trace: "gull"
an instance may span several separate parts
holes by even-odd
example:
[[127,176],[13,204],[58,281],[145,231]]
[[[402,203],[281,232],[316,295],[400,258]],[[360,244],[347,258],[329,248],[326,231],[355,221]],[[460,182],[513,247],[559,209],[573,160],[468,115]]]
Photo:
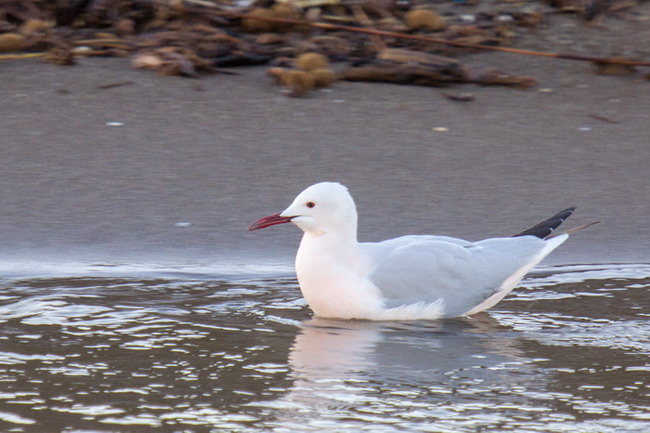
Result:
[[534,266],[566,240],[570,232],[553,234],[554,230],[571,215],[575,207],[568,208],[532,227],[511,237],[492,238],[475,242],[444,236],[422,235],[410,235],[378,242],[357,242],[357,212],[355,202],[345,186],[334,182],[321,182],[309,187],[299,194],[284,211],[259,219],[248,230],[255,230],[291,222],[304,232],[295,260],[296,274],[302,294],[316,316],[335,319],[396,320],[429,320],[472,315],[491,308],[506,296]]

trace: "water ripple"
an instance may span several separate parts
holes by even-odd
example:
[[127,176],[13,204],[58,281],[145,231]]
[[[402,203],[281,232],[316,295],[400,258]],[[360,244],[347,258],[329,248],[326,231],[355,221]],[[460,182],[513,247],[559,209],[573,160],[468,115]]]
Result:
[[[371,429],[376,432],[575,431],[623,432],[642,431],[649,419],[649,315],[650,265],[583,265],[542,269],[491,312],[470,318],[431,322],[382,323],[312,319],[293,277],[257,278],[241,274],[216,275],[209,270],[162,271],[132,267],[103,268],[104,275],[89,277],[71,272],[30,277],[14,269],[19,278],[4,280],[0,306],[0,429],[15,432],[71,431],[98,432],[157,432],[242,431],[246,432],[355,431]],[[112,272],[137,269],[136,277],[124,277]]]

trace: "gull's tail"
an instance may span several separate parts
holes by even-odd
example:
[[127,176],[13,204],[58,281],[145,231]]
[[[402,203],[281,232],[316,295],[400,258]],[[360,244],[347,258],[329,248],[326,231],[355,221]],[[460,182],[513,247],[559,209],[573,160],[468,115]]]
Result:
[[557,227],[559,227],[574,211],[577,207],[571,207],[557,213],[553,216],[520,233],[513,235],[513,237],[532,235],[541,239],[545,239],[549,237]]

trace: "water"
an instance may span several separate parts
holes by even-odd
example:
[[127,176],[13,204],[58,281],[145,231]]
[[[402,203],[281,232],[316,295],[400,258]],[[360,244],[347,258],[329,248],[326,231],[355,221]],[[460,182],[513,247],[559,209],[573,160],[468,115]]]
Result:
[[4,272],[0,302],[0,432],[184,432],[235,431],[252,432],[355,431],[393,432],[560,431],[637,432],[650,430],[650,330],[649,313],[650,265],[554,266],[531,274],[515,292],[491,311],[471,318],[431,322],[386,323],[313,319],[290,272],[282,268],[240,272],[209,269],[180,269],[176,272],[141,268],[99,267],[81,269]]

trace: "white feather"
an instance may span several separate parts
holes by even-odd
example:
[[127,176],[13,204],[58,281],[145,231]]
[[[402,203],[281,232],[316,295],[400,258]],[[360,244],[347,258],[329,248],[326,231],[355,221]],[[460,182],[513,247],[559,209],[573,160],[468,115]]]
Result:
[[407,236],[376,243],[358,243],[357,238],[357,215],[354,201],[345,187],[337,183],[324,182],[312,186],[303,191],[279,217],[291,220],[305,232],[296,257],[296,271],[302,293],[315,314],[322,317],[345,319],[401,320],[433,319],[474,314],[492,307],[507,295],[532,268],[568,238],[567,233],[545,241],[532,236],[487,239],[476,243],[443,236]]

